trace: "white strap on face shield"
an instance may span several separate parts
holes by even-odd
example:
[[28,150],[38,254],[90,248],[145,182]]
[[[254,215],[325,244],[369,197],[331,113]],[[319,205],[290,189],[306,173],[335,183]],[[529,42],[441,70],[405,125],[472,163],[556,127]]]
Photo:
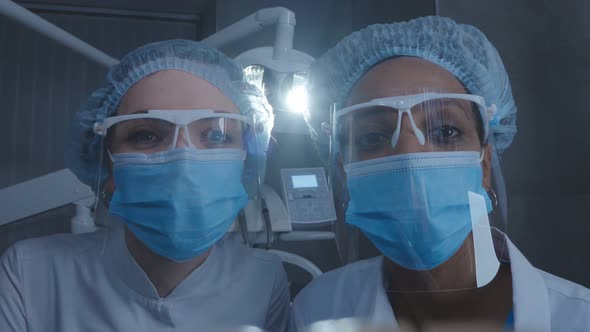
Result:
[[179,127],[185,127],[193,121],[209,118],[219,117],[240,120],[250,125],[253,125],[253,118],[249,116],[224,112],[220,112],[210,109],[200,109],[196,110],[149,110],[145,113],[137,113],[106,118],[101,122],[96,122],[93,127],[94,133],[102,136],[106,136],[108,128],[120,122],[133,119],[158,119],[167,121],[172,123]]
[[[188,148],[197,149],[191,139],[188,126],[193,122],[199,120],[212,118],[229,119],[233,119],[238,120],[250,126],[253,126],[254,120],[253,116],[249,116],[212,110],[213,109],[197,109],[193,110],[149,110],[146,112],[110,117],[105,119],[101,122],[95,122],[93,128],[94,133],[101,136],[106,137],[109,128],[118,123],[129,120],[138,119],[154,119],[167,121],[175,125],[174,136],[168,150],[172,150],[177,145],[181,128],[182,130],[182,135]],[[111,151],[107,150],[110,160],[114,160]]]

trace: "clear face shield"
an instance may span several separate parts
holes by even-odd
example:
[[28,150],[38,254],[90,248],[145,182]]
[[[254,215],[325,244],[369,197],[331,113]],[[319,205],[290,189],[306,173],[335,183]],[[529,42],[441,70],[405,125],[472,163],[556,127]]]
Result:
[[106,118],[102,123],[95,124],[95,132],[105,137],[109,131],[109,150],[112,154],[125,153],[134,153],[153,154],[167,151],[180,147],[190,147],[198,150],[215,149],[237,149],[245,152],[244,135],[252,124],[251,119],[246,116],[229,113],[223,113],[210,110],[149,110],[144,113],[137,113]]
[[[245,162],[257,154],[256,133],[252,117],[237,114],[221,112],[208,110],[149,110],[144,113],[137,113],[106,118],[102,123],[95,124],[94,131],[106,139],[107,152],[111,160],[116,163],[120,157],[139,156],[143,155],[153,157],[168,154],[172,151],[178,151],[178,155],[186,154],[188,150],[198,159],[205,161],[213,161],[221,159],[239,159]],[[246,182],[258,182],[258,172],[249,171],[249,176],[255,176],[257,179],[242,179]],[[220,184],[224,183],[221,178]]]
[[252,117],[206,109],[202,110],[150,110],[146,112],[111,117],[95,124],[94,132],[104,137],[106,151],[112,163],[112,173],[115,190],[109,205],[110,214],[122,218],[127,227],[152,250],[160,255],[176,261],[183,261],[204,253],[227,232],[248,202],[258,191],[257,143],[255,125]]
[[336,110],[332,116],[332,139],[338,162],[346,178],[346,222],[360,229],[385,257],[385,284],[388,291],[413,292],[458,290],[485,286],[495,278],[500,265],[495,253],[488,214],[492,212],[498,201],[487,192],[492,192],[490,183],[491,147],[488,141],[489,123],[495,112],[495,106],[487,106],[483,97],[466,94],[427,92],[416,94],[401,92],[391,97],[377,99]]

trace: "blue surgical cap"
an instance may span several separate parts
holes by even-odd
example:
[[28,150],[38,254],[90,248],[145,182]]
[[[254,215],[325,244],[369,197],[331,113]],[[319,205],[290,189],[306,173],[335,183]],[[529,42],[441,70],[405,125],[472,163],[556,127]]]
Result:
[[498,53],[481,31],[470,25],[459,24],[448,18],[434,16],[415,19],[407,22],[372,25],[362,30],[350,34],[316,61],[312,67],[312,89],[319,99],[335,103],[338,108],[342,107],[354,84],[372,67],[382,61],[393,57],[406,56],[418,57],[432,62],[451,72],[466,88],[469,93],[483,96],[488,105],[493,104],[497,105],[497,112],[490,124],[491,137],[496,150],[501,153],[510,145],[516,133],[516,106],[514,101],[508,76]]
[[256,164],[264,175],[266,150],[270,137],[270,132],[274,123],[273,113],[263,94],[252,85],[245,83],[241,67],[218,50],[201,42],[186,40],[170,40],[147,44],[129,53],[116,65],[111,68],[107,75],[107,85],[93,92],[80,111],[76,113],[66,138],[66,164],[81,181],[95,189],[95,185],[105,180],[108,175],[108,169],[104,164],[100,165],[102,144],[102,137],[93,132],[94,123],[115,115],[123,97],[130,88],[143,78],[158,71],[171,69],[180,70],[204,79],[222,91],[237,107],[243,115],[253,115],[258,125],[256,129],[258,134],[254,147],[250,152],[257,151]]

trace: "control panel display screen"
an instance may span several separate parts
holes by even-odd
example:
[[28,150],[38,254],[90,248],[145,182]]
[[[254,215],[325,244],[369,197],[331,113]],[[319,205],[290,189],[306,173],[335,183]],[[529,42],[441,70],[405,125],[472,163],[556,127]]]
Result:
[[318,183],[317,179],[315,175],[293,175],[292,178],[293,187],[294,189],[305,188],[314,188],[318,187]]

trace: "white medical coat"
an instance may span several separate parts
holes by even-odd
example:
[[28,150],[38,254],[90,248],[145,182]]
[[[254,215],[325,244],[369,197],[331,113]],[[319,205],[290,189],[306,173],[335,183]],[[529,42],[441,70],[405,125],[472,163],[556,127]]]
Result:
[[[558,332],[567,331],[573,332],[590,331],[590,290],[579,285],[534,268],[508,238],[496,229],[493,234],[497,252],[508,252],[508,257],[499,257],[504,261],[510,261],[512,274],[514,325],[515,331],[537,332],[554,331]],[[381,256],[351,264],[325,274],[314,280],[298,294],[293,305],[290,331],[296,331],[317,321],[346,318],[359,318],[367,321],[369,325],[378,328],[397,328],[397,322],[383,286],[382,267],[383,257]]]
[[219,331],[239,325],[255,326],[272,332],[285,330],[288,323],[290,301],[286,274],[279,258],[264,251],[245,247],[239,241],[227,238],[216,244],[205,262],[177,286],[169,296],[160,299],[151,282],[129,253],[124,240],[123,228],[119,227],[83,235],[63,234],[18,242],[4,253],[0,261],[0,331],[181,331]]

